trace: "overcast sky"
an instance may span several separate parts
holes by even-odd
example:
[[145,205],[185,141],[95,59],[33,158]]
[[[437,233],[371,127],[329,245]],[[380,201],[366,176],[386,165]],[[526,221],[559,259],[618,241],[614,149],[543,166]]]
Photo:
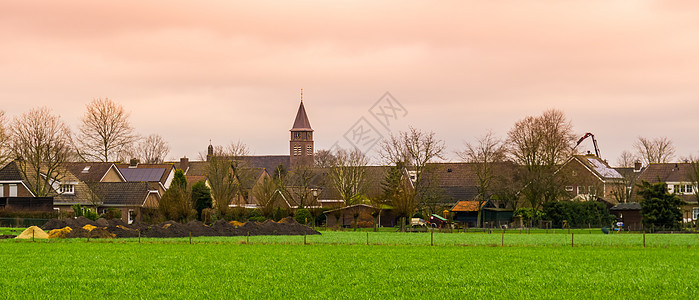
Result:
[[[698,152],[699,106],[699,5],[694,1],[354,1],[29,1],[0,1],[0,107],[11,118],[39,106],[48,106],[75,129],[88,102],[95,98],[112,98],[130,111],[132,125],[143,135],[158,133],[171,143],[171,159],[203,153],[210,140],[219,146],[239,140],[247,144],[255,154],[288,154],[289,131],[299,104],[301,87],[318,149],[350,145],[343,135],[362,119],[383,135],[412,126],[434,132],[447,143],[449,159],[456,159],[454,152],[490,129],[503,138],[516,121],[554,107],[565,112],[580,135],[590,131],[597,137],[602,157],[612,162],[639,137],[667,136],[674,141],[679,157]],[[387,91],[406,110],[384,128],[369,110]],[[585,142],[581,150],[591,149],[591,143]]]

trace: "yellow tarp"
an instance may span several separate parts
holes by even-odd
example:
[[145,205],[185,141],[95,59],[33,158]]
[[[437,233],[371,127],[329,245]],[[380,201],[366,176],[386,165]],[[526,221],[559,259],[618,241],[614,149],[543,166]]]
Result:
[[61,229],[56,229],[52,230],[48,233],[48,237],[49,239],[58,238],[65,238],[67,234],[71,232],[73,230],[69,227],[65,227]]
[[237,227],[241,226],[245,223],[243,223],[236,221],[232,221],[228,223],[230,224]]
[[32,226],[28,228],[15,238],[18,239],[33,239],[31,238],[40,239],[48,239],[49,235],[44,231],[40,228],[36,226]]
[[98,227],[89,224],[85,224],[87,225],[83,226],[83,230],[84,229],[88,231],[91,231],[96,228]]

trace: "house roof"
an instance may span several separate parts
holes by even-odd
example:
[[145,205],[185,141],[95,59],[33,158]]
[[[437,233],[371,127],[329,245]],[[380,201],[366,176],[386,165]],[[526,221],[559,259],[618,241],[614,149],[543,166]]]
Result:
[[301,101],[295,120],[293,125],[291,131],[313,131],[310,124],[305,108],[303,104],[303,101]]
[[572,158],[578,161],[582,164],[588,169],[592,171],[595,175],[604,180],[615,179],[623,179],[622,175],[615,169],[609,166],[607,162],[598,157],[594,155],[574,155]]
[[[459,201],[466,201],[473,200],[478,194],[478,183],[477,168],[482,165],[478,163],[435,163],[428,165],[425,171],[427,176],[423,177],[427,181],[427,185],[436,187],[441,197],[444,198],[443,202],[452,204]],[[517,170],[517,166],[511,162],[501,162],[492,164],[492,171],[495,179],[505,182],[511,181]]]
[[115,163],[107,162],[68,162],[63,164],[65,168],[75,176],[81,181],[86,182],[97,182],[102,180],[102,179],[112,166]]
[[693,181],[692,177],[693,167],[691,163],[653,163],[648,165],[640,175],[639,179],[652,183],[663,182],[689,182]]
[[160,181],[164,185],[167,181],[168,177],[173,171],[175,167],[174,163],[151,164],[139,164],[134,168],[130,168],[128,164],[123,163],[115,165],[120,169],[118,170],[122,171],[122,169],[165,169],[160,178],[154,181]]
[[143,205],[148,195],[152,192],[158,189],[157,185],[153,183],[141,182],[101,182],[91,187],[95,193],[100,194],[103,198],[103,205],[124,206],[138,206]]
[[324,211],[324,214],[326,214],[334,212],[339,211],[356,208],[361,209],[361,208],[370,209],[376,209],[375,207],[367,204],[357,204],[349,206],[334,209],[330,210]]
[[120,168],[119,170],[128,182],[160,182],[166,169],[162,168],[143,168],[141,169],[137,168]]
[[[460,201],[449,211],[456,212],[474,212],[478,211],[479,205],[478,206],[478,201]],[[482,207],[488,202],[485,202],[481,204],[481,208]]]
[[0,170],[0,180],[5,181],[10,181],[23,180],[23,177],[17,166],[16,162],[12,161]]

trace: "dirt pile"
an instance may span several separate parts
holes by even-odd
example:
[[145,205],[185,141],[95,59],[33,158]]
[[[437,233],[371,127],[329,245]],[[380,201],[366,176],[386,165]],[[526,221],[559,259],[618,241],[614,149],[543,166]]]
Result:
[[45,231],[40,228],[36,226],[31,226],[25,230],[19,235],[14,238],[19,239],[33,239],[31,238],[40,239],[47,239],[50,237],[49,236]]
[[[102,219],[95,222],[79,216],[79,218],[62,220],[52,219],[42,227],[46,230],[56,230],[54,237],[77,238],[125,238],[144,237],[167,238],[177,237],[220,236],[291,235],[316,235],[321,233],[313,229],[298,223],[291,217],[284,219],[278,223],[269,220],[262,223],[252,222],[241,223],[219,220],[209,226],[199,221],[191,221],[185,224],[181,224],[173,221],[168,221],[160,224],[150,225],[139,223],[128,224],[121,220],[106,220]],[[65,230],[67,226],[71,230]]]

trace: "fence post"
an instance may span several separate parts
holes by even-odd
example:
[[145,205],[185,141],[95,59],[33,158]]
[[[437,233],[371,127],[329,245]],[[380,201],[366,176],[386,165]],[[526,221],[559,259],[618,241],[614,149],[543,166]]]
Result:
[[306,234],[304,231],[304,245],[307,245]]
[[366,244],[369,245],[369,232],[367,232],[366,235]]
[[503,229],[501,240],[501,247],[504,247],[504,240],[505,232]]
[[191,230],[189,233],[189,244],[192,244],[192,239]]
[[643,235],[643,246],[645,249],[646,245],[646,234],[644,230]]
[[591,234],[591,226],[589,222],[588,225],[589,234]]
[[246,240],[246,244],[249,244],[249,230],[247,233]]
[[35,242],[35,231],[36,230],[32,229],[32,242]]
[[138,243],[141,243],[141,233],[139,228],[138,233]]
[[571,233],[571,247],[574,247],[574,233]]
[[434,230],[432,230],[431,233],[431,246],[433,246],[433,242]]

